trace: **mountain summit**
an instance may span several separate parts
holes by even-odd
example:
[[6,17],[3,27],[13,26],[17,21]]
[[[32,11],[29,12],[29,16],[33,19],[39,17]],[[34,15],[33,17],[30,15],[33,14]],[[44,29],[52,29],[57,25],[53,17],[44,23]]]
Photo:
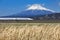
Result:
[[54,12],[54,11],[44,7],[42,5],[38,4],[32,4],[34,5],[30,5],[27,9],[28,10],[44,10]]

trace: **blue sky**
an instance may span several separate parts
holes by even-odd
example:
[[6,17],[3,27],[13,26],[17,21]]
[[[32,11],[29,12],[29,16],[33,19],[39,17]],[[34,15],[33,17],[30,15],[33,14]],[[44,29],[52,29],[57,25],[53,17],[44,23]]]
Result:
[[44,5],[44,7],[48,8],[57,12],[60,12],[60,0],[0,0],[0,16],[9,15],[13,14],[18,13],[25,10],[27,7],[27,5],[38,4]]

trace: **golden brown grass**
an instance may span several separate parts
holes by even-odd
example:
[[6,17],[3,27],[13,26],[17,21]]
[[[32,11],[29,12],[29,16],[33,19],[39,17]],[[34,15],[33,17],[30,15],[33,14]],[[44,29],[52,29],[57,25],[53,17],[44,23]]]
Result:
[[0,23],[0,40],[60,40],[60,23]]

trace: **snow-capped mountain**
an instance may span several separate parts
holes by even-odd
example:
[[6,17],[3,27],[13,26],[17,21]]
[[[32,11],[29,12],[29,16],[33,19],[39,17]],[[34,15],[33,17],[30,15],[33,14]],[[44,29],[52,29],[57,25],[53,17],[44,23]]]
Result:
[[14,15],[9,15],[9,17],[32,17],[40,15],[40,16],[43,15],[50,14],[54,13],[54,11],[46,8],[38,4],[34,4],[30,6],[26,9],[26,10],[19,13],[13,14]]
[[34,19],[34,18],[38,19],[43,16],[45,15],[54,14],[56,12],[54,11],[44,7],[39,4],[32,4],[34,5],[30,5],[26,10],[19,13],[13,14],[8,16],[4,16],[5,19],[6,17],[9,18],[30,18]]

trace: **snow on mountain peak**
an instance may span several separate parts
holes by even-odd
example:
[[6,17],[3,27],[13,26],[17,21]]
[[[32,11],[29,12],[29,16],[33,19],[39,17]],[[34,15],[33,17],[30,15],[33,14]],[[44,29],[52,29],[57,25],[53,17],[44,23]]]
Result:
[[44,7],[39,4],[32,4],[34,5],[30,5],[27,9],[28,10],[45,10],[55,12],[52,10],[48,9]]

